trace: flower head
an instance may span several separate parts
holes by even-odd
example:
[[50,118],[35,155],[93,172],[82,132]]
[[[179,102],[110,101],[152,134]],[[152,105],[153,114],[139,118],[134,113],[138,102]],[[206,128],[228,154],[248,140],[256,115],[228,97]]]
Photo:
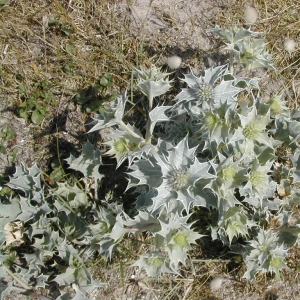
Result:
[[198,205],[198,199],[202,200],[202,206],[206,206],[206,198],[202,198],[202,193],[205,193],[205,185],[216,176],[209,172],[213,172],[211,164],[207,162],[200,163],[195,155],[196,147],[190,149],[188,143],[187,137],[174,146],[166,142],[159,141],[157,148],[157,152],[146,162],[136,160],[130,168],[134,171],[129,173],[131,178],[128,186],[137,185],[147,185],[151,188],[155,188],[156,194],[152,199],[153,204],[151,208],[151,212],[160,213],[165,209],[169,212],[180,212],[185,209],[188,212],[190,205]]
[[266,230],[261,228],[257,235],[257,237],[249,243],[250,247],[248,249],[249,252],[245,259],[246,262],[250,267],[243,277],[249,280],[253,280],[256,273],[260,271],[263,273],[270,272],[275,273],[278,280],[279,278],[281,269],[287,267],[284,261],[287,255],[288,250],[282,245],[278,246],[279,242],[279,238],[278,234],[272,230]]
[[269,103],[270,103],[271,114],[274,115],[280,114],[282,112],[286,109],[284,101],[280,98],[282,98],[282,95],[273,95],[271,98]]
[[240,207],[236,206],[228,208],[224,215],[224,218],[219,226],[221,228],[225,228],[226,233],[228,237],[230,245],[232,242],[233,238],[241,236],[246,237],[248,234],[248,230],[255,225],[255,223],[247,217],[247,214],[245,210],[239,206]]
[[168,272],[166,273],[171,273],[172,271],[171,270],[168,266],[165,255],[157,251],[153,251],[155,252],[150,252],[142,254],[140,257],[132,266],[138,266],[140,270],[141,269],[145,269],[149,277],[158,277],[163,273]]
[[185,223],[189,217],[189,215],[185,217],[181,217],[177,214],[171,214],[171,216],[165,223],[161,221],[161,231],[157,233],[157,239],[161,238],[164,249],[168,252],[170,261],[170,265],[172,269],[177,270],[177,267],[180,262],[184,264],[187,258],[187,252],[192,249],[191,244],[196,244],[196,240],[197,240],[204,236],[194,231],[190,228],[194,223]]
[[[140,142],[144,139],[141,137],[139,138],[132,135],[123,130],[116,129],[114,130],[112,129],[110,133],[107,134],[107,138],[109,138],[109,141],[102,143],[109,146],[111,149],[104,154],[116,157],[117,163],[117,169],[127,158],[129,166],[135,157],[142,155],[142,151],[139,146]],[[132,131],[138,135],[140,135],[136,128],[133,126],[127,125]]]
[[179,104],[183,103],[189,106],[189,102],[192,100],[194,105],[199,105],[201,106],[204,101],[211,101],[215,100],[216,92],[215,87],[215,83],[218,79],[218,77],[222,75],[225,70],[224,66],[221,66],[207,70],[203,74],[198,77],[193,72],[190,74],[184,74],[185,78],[186,79],[182,79],[188,84],[188,88],[184,88],[177,96],[174,100]]
[[187,258],[187,252],[192,249],[191,245],[192,243],[196,244],[196,240],[202,237],[204,235],[201,235],[188,228],[183,227],[177,230],[172,230],[171,235],[170,234],[171,239],[166,241],[167,243],[166,247],[166,251],[168,252],[171,263],[171,266],[175,267],[175,269],[176,269],[179,262],[185,264],[185,262]]
[[259,143],[265,145],[273,149],[272,139],[268,135],[266,128],[271,121],[270,116],[270,109],[266,114],[262,116],[258,114],[257,110],[255,104],[250,111],[247,116],[242,115],[238,114],[242,125],[235,132],[233,136],[230,140],[231,143],[238,141],[242,147],[245,155],[252,155],[254,150],[254,144]]
[[176,107],[180,108],[180,113],[185,112],[189,113],[192,116],[198,116],[201,112],[199,111],[203,108],[207,109],[207,106],[213,105],[213,108],[222,107],[225,101],[229,104],[236,103],[235,97],[242,89],[236,86],[233,79],[224,79],[223,75],[227,70],[227,66],[220,66],[216,67],[213,67],[204,71],[197,77],[192,71],[191,74],[184,74],[185,78],[182,80],[188,84],[188,88],[183,88],[181,92],[175,97]]
[[170,69],[177,69],[181,66],[182,60],[180,57],[176,56],[172,56],[168,58],[167,63]]
[[156,189],[158,195],[153,199],[154,203],[154,208],[157,209],[164,205],[170,211],[170,204],[176,200],[182,205],[187,212],[191,204],[196,202],[196,196],[194,192],[198,183],[200,184],[201,180],[209,180],[215,178],[215,175],[209,173],[211,166],[208,162],[200,163],[199,161],[195,156],[195,148],[190,149],[188,145],[188,139],[187,137],[176,145],[172,150],[167,152],[167,155],[163,155],[159,154],[155,156],[158,165],[160,166],[162,175],[162,183]]
[[269,68],[274,69],[272,62],[272,57],[266,49],[266,43],[264,39],[260,39],[256,38],[255,39],[249,38],[244,38],[246,39],[240,40],[236,43],[238,48],[240,49],[240,52],[238,60],[241,64],[247,68],[251,69],[264,68]]
[[217,182],[219,187],[224,190],[227,191],[232,188],[234,189],[235,188],[240,187],[243,182],[247,179],[246,175],[247,169],[246,167],[239,167],[240,161],[233,161],[233,157],[231,156],[228,158],[224,157],[219,151],[218,154],[219,163],[216,167],[216,169],[218,176]]
[[291,53],[292,52],[296,49],[297,45],[297,44],[293,39],[289,39],[285,41],[284,44],[284,49],[289,52]]
[[210,287],[212,291],[216,291],[222,287],[222,285],[224,282],[223,278],[217,278],[213,279],[210,283]]
[[245,8],[244,15],[245,19],[247,23],[248,24],[252,25],[253,24],[257,21],[258,15],[258,14],[255,8],[248,6]]
[[268,174],[270,171],[272,166],[272,162],[268,162],[264,165],[261,165],[257,158],[253,162],[252,168],[249,174],[249,180],[247,183],[244,187],[245,190],[249,189],[253,195],[254,194],[255,194],[261,198],[262,198],[268,195],[270,190],[275,189],[275,186],[271,178]]

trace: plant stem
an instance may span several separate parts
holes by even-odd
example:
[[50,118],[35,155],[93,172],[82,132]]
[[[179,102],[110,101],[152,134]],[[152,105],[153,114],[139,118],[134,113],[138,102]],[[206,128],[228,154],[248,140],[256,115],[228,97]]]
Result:
[[229,64],[230,70],[230,72],[233,76],[233,53],[231,50],[230,55],[230,60]]
[[153,105],[153,97],[149,98],[149,113],[152,109]]
[[151,126],[151,120],[149,116],[146,127],[146,134],[145,141],[148,145],[151,141],[151,137],[152,137],[150,130]]
[[193,262],[229,262],[232,260],[228,259],[192,259]]
[[94,192],[94,196],[95,200],[98,200],[98,179],[96,178],[94,178],[94,185],[95,183]]
[[150,131],[151,131],[151,125],[150,112],[152,111],[153,103],[153,97],[149,97],[149,104],[148,119],[146,127],[146,134],[145,141],[147,144],[151,143],[151,139],[152,135]]
[[137,138],[141,138],[141,136],[140,135],[136,133],[121,120],[118,120],[119,125],[122,127],[129,133],[133,136]]
[[3,265],[5,269],[6,272],[15,280],[26,290],[32,290],[32,287],[28,286],[24,281],[11,271],[7,266]]

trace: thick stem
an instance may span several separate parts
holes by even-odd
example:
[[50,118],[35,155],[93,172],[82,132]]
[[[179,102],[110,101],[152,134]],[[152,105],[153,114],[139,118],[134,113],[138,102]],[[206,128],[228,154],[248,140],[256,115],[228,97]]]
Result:
[[93,179],[95,180],[94,183],[95,187],[94,188],[94,196],[95,200],[98,200],[98,179],[96,178]]
[[149,98],[149,113],[152,109],[153,105],[153,97]]
[[230,60],[229,64],[230,70],[230,72],[233,76],[233,62],[234,56],[233,58],[233,53],[231,50],[230,55]]
[[133,136],[137,138],[141,138],[141,136],[136,133],[121,120],[120,121],[119,119],[118,124],[122,127],[129,133]]
[[31,287],[24,282],[24,281],[11,271],[8,267],[4,265],[5,270],[12,278],[18,282],[22,287],[23,288],[26,290],[32,290],[32,287]]
[[149,115],[152,110],[153,106],[153,97],[150,97],[149,100],[149,104],[148,119],[146,127],[146,136],[145,141],[147,144],[151,143],[151,139],[152,135],[150,130],[151,128],[151,120]]
[[150,131],[151,125],[151,120],[149,116],[146,127],[146,134],[145,141],[147,144],[151,143],[151,139],[152,135]]

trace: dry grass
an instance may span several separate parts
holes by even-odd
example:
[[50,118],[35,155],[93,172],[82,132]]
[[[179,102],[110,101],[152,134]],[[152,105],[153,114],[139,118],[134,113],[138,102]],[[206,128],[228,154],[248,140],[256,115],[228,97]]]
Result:
[[[3,42],[2,49],[6,47],[6,54],[2,54],[2,68],[1,72],[4,92],[17,93],[18,84],[23,83],[30,85],[34,82],[49,80],[56,86],[55,91],[59,93],[63,92],[71,95],[94,83],[106,72],[112,73],[116,79],[117,85],[128,84],[128,77],[132,68],[143,55],[136,51],[139,47],[139,42],[128,38],[125,25],[127,21],[114,13],[114,5],[107,1],[89,1],[88,4],[84,1],[10,1],[8,6],[4,6],[1,11],[2,23],[1,38]],[[53,23],[47,26],[47,20]]]
[[[133,67],[139,65],[150,65],[174,46],[164,35],[156,36],[155,47],[149,45],[143,31],[130,32],[130,23],[134,21],[130,18],[131,1],[127,1],[128,13],[121,13],[117,8],[119,1],[106,0],[74,1],[11,0],[0,8],[0,38],[1,60],[0,71],[1,93],[1,107],[8,107],[15,113],[18,107],[24,100],[19,90],[20,84],[25,84],[31,90],[37,84],[43,81],[51,83],[53,92],[58,102],[57,106],[48,105],[46,121],[39,125],[34,125],[28,121],[15,128],[20,136],[27,135],[28,139],[19,155],[25,149],[34,149],[31,153],[31,161],[43,161],[57,155],[57,150],[68,153],[69,148],[64,150],[64,132],[71,132],[68,143],[75,143],[84,138],[84,122],[89,116],[71,101],[75,95],[98,82],[103,74],[108,73],[113,75],[114,85],[107,93],[122,91],[130,85],[130,78]],[[279,289],[267,290],[268,285],[275,286],[269,277],[261,277],[252,285],[239,280],[244,271],[242,266],[231,258],[224,259],[218,252],[201,261],[192,260],[187,267],[182,270],[183,277],[167,276],[159,280],[151,280],[144,277],[131,278],[135,271],[126,268],[137,253],[132,243],[125,242],[125,250],[113,262],[108,264],[98,258],[89,263],[98,277],[110,284],[96,299],[116,299],[173,299],[231,299],[235,296],[239,299],[270,299],[267,293],[281,294]],[[291,108],[300,107],[300,86],[299,73],[300,61],[299,50],[291,54],[283,50],[283,44],[286,39],[295,39],[299,44],[300,18],[300,4],[293,0],[259,0],[252,3],[259,12],[259,21],[253,26],[254,30],[264,32],[273,56],[277,72],[267,73],[272,77],[265,82],[266,86],[272,84],[272,88],[284,94]],[[225,27],[243,23],[243,5],[238,1],[225,1],[216,1],[220,8],[217,16],[218,24]],[[59,129],[60,121],[56,119],[56,130],[50,130],[49,124],[66,110],[71,115],[69,129]],[[183,64],[194,66],[199,63],[198,53],[203,53],[201,49],[185,52],[185,45],[181,43],[180,48],[187,56]],[[209,287],[210,279],[223,277],[227,291],[213,293]],[[176,18],[157,10],[166,26],[179,27]],[[283,281],[293,286],[300,283],[291,271],[283,274]],[[291,266],[296,272],[299,267],[299,253],[294,251]],[[203,255],[203,249],[197,247],[192,255],[199,256]],[[206,28],[214,27],[214,21],[206,18]],[[281,299],[294,299],[283,295]],[[45,147],[49,149],[47,153],[42,152]],[[33,139],[29,139],[29,134],[33,134]],[[54,143],[51,148],[48,143]]]

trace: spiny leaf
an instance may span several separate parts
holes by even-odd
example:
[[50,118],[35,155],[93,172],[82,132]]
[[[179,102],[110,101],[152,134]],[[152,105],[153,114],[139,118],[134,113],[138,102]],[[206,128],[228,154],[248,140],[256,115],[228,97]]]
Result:
[[53,195],[54,194],[64,199],[71,207],[76,208],[83,206],[88,206],[88,198],[87,194],[83,191],[75,184],[74,185],[74,186],[69,185],[66,181],[62,183],[58,183],[57,182],[58,186],[57,190],[53,191]]
[[94,151],[94,145],[92,144],[88,141],[86,144],[82,145],[82,154],[77,158],[76,158],[72,155],[67,159],[65,160],[69,163],[70,167],[69,168],[79,171],[84,174],[85,177],[92,177],[96,179],[100,179],[104,176],[103,175],[99,173],[99,168],[102,163],[101,152],[98,148]]
[[150,116],[151,122],[150,132],[152,135],[155,126],[157,122],[164,122],[169,120],[169,118],[165,115],[165,111],[171,108],[171,106],[156,106],[149,114],[149,118]]
[[32,198],[35,193],[41,193],[37,199],[35,200],[40,201],[41,201],[40,197],[42,197],[41,186],[41,173],[39,169],[35,163],[31,168],[27,168],[24,164],[21,164],[21,166],[16,167],[16,171],[13,177],[10,177],[10,181],[7,185],[12,188],[22,190],[25,194],[26,197],[30,197]]
[[300,181],[300,151],[296,151],[294,154],[289,156],[292,162],[294,167],[293,178],[294,179],[293,182],[295,183],[299,183]]

